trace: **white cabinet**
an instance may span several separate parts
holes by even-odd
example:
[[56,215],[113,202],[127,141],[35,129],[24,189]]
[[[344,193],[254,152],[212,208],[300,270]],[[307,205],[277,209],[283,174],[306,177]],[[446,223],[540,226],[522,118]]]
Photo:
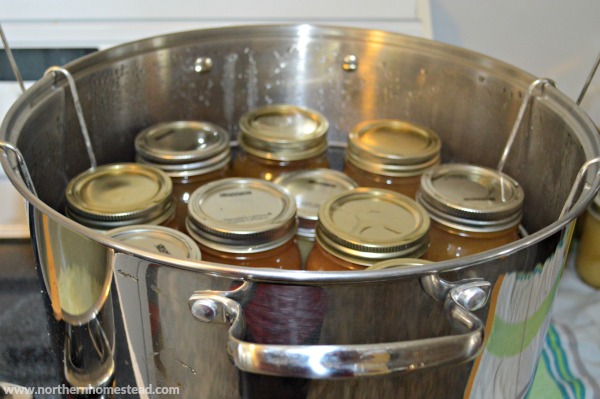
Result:
[[300,23],[349,26],[363,28],[384,30],[431,38],[431,19],[429,9],[429,0],[374,0],[368,1],[306,0],[298,1],[264,0],[195,1],[183,0],[160,1],[134,0],[109,0],[96,2],[64,0],[49,2],[41,0],[27,0],[13,1],[1,0],[0,5],[3,11],[0,19],[13,47],[53,47],[57,46],[78,47],[93,45],[100,48],[164,33],[229,25]]

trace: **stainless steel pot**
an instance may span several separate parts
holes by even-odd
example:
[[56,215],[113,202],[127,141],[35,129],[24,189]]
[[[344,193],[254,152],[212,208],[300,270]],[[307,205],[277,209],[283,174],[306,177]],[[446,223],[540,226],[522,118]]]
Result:
[[[183,397],[394,398],[523,397],[533,377],[549,319],[549,312],[565,260],[574,218],[586,208],[599,188],[593,163],[568,213],[560,215],[581,165],[600,155],[600,141],[592,121],[570,100],[550,84],[535,90],[503,169],[526,189],[523,224],[531,234],[512,244],[474,256],[445,262],[359,272],[302,272],[244,268],[177,259],[136,249],[64,218],[64,188],[70,179],[90,166],[67,80],[51,73],[35,84],[14,104],[2,125],[0,138],[19,148],[29,169],[37,196],[25,185],[17,159],[9,153],[1,161],[11,181],[30,203],[31,231],[53,312],[67,338],[63,339],[66,381],[82,388],[109,384],[115,377],[115,357],[130,356],[138,386],[178,387]],[[534,76],[491,58],[439,43],[383,32],[301,25],[239,27],[187,32],[147,39],[92,54],[67,65],[76,85],[98,164],[134,160],[133,140],[137,132],[150,125],[171,120],[208,120],[237,133],[237,120],[246,110],[270,103],[291,103],[318,109],[330,120],[331,163],[340,168],[347,132],[361,120],[394,117],[428,127],[442,136],[444,162],[458,161],[495,167]]]

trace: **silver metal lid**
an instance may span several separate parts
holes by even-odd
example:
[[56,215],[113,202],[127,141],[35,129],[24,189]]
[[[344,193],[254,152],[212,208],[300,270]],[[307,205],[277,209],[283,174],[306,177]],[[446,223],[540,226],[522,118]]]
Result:
[[428,244],[427,233],[431,222],[425,210],[418,204],[406,196],[389,190],[361,187],[356,189],[333,196],[322,204],[319,211],[319,220],[316,230],[316,238],[323,248],[338,257],[357,264],[368,266],[380,260],[402,257],[420,257],[425,251]]
[[439,164],[440,158],[441,141],[438,135],[432,131],[414,124],[397,120],[382,119],[363,122],[357,125],[349,134],[346,156],[347,161],[359,168],[375,174],[400,177],[418,175],[434,165]]
[[447,226],[462,230],[480,232],[497,231],[509,228],[518,224],[521,219],[524,193],[520,185],[512,178],[495,170],[466,164],[444,164],[433,168],[422,175],[420,192],[416,195],[418,202],[423,205],[433,219]]
[[113,238],[126,243],[132,246],[153,252],[171,256],[176,258],[185,259],[201,260],[201,253],[197,244],[188,236],[176,230],[167,227],[152,225],[133,225],[107,231],[106,234]]
[[241,147],[247,152],[261,158],[285,161],[293,161],[307,159],[323,153],[327,148],[327,139],[326,134],[329,126],[326,118],[318,112],[307,108],[293,105],[278,104],[261,107],[243,114],[239,123],[240,129],[238,140]]
[[229,133],[222,128],[209,122],[191,121],[175,121],[154,125],[143,130],[135,137],[136,160],[159,168],[171,176],[189,176],[208,173],[226,166],[231,157]]
[[171,195],[172,187],[171,179],[160,170],[150,166],[131,163],[105,165],[85,171],[71,180],[67,186],[65,194],[67,203],[66,210],[67,216],[89,227],[100,229],[109,229],[134,224],[158,224],[165,220],[172,215],[175,209]]
[[186,223],[188,231],[192,237],[205,246],[224,252],[241,253],[261,252],[278,247],[296,235],[296,208],[294,198],[282,187],[270,182],[259,179],[241,178],[227,178],[203,185],[191,195],[188,206],[188,217]]
[[318,213],[320,205],[332,195],[358,187],[358,184],[344,173],[330,169],[313,169],[286,173],[281,175],[274,180],[274,183],[281,185],[294,196],[296,203],[298,220],[299,224],[298,231],[298,235],[310,238],[314,238],[315,234],[315,228],[318,218]]

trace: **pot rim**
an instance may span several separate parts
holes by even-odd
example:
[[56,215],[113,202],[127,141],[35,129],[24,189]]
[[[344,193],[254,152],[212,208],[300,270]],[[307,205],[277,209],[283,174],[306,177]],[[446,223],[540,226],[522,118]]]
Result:
[[[588,207],[600,187],[600,179],[591,178],[600,168],[594,164],[585,178],[590,189],[581,193],[572,207],[563,217],[530,235],[510,244],[474,255],[430,264],[368,271],[321,272],[242,267],[172,258],[130,246],[72,221],[49,206],[31,192],[9,162],[5,154],[0,161],[10,181],[29,203],[30,221],[33,207],[51,218],[56,222],[86,237],[118,252],[169,266],[217,275],[234,279],[281,283],[308,284],[363,283],[409,278],[422,275],[467,268],[494,261],[533,245],[562,230]],[[156,36],[124,44],[91,54],[71,62],[65,66],[73,75],[108,62],[112,63],[147,52],[184,45],[188,42],[218,38],[221,42],[234,41],[250,32],[258,37],[265,35],[283,37],[297,37],[301,35],[322,38],[342,38],[347,41],[367,41],[393,46],[403,46],[423,52],[442,52],[444,56],[458,58],[462,64],[473,64],[480,68],[488,69],[497,75],[502,75],[526,92],[529,84],[535,80],[534,76],[501,61],[475,52],[435,41],[388,32],[362,29],[301,24],[303,25],[253,25],[194,30]],[[559,114],[582,127],[574,131],[582,146],[587,160],[600,156],[600,137],[594,124],[581,108],[565,95],[553,87],[546,87],[544,94],[553,100],[546,104]],[[43,97],[45,92],[54,86],[53,77],[45,76],[28,89],[10,108],[0,128],[0,140],[5,140],[16,146],[18,134],[10,134],[11,122],[30,102]]]

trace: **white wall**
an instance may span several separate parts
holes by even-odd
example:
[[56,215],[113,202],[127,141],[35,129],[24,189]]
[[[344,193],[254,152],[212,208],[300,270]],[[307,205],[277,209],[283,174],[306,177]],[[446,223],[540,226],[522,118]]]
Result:
[[[466,48],[494,57],[525,70],[539,77],[547,77],[555,80],[558,87],[572,99],[576,100],[591,69],[600,51],[600,0],[430,0],[433,36],[436,40]],[[582,104],[597,125],[600,125],[600,70],[594,79]]]

